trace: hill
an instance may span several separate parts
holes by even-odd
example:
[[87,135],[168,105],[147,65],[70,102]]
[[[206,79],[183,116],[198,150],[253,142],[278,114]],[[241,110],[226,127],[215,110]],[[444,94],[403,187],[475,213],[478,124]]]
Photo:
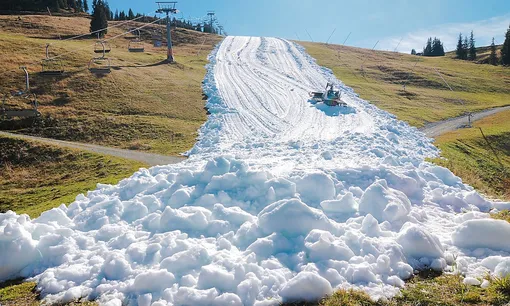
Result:
[[[0,38],[3,42],[0,46],[3,68],[0,72],[0,87],[3,92],[24,88],[24,76],[19,66],[28,65],[32,90],[38,97],[42,119],[34,125],[32,121],[11,121],[0,124],[1,129],[58,139],[92,143],[123,148],[145,150],[165,154],[178,154],[187,150],[194,144],[198,129],[206,119],[201,87],[208,55],[214,46],[221,40],[219,36],[177,28],[172,31],[176,64],[168,65],[163,62],[166,57],[166,48],[155,48],[150,44],[151,32],[164,29],[162,25],[151,25],[142,30],[146,53],[130,53],[127,48],[132,35],[122,36],[109,42],[113,51],[108,55],[112,64],[112,73],[100,78],[88,72],[87,65],[92,57],[97,56],[93,52],[95,40],[88,37],[72,40],[65,39],[89,31],[90,19],[83,17],[57,17],[30,15],[26,16],[0,16]],[[51,43],[50,56],[62,55],[62,62],[66,72],[62,77],[44,77],[38,73],[41,69],[40,62],[45,56],[45,45]],[[127,24],[111,21],[110,26],[119,26],[110,30],[106,39],[120,35],[131,28],[146,25],[134,22]],[[22,101],[10,101],[12,106],[27,107]]]
[[[300,42],[319,64],[332,69],[336,76],[347,85],[353,87],[360,96],[381,108],[394,114],[400,119],[420,128],[426,124],[457,116],[469,111],[476,111],[510,104],[510,69],[500,66],[483,65],[472,62],[454,59],[454,54],[450,53],[443,57],[426,57],[349,47],[316,43]],[[475,123],[474,128],[460,130],[443,135],[436,139],[436,144],[441,150],[441,158],[433,161],[450,169],[467,183],[490,196],[509,199],[508,188],[510,180],[510,126],[507,121],[510,112],[502,112]],[[479,58],[482,62],[487,49],[483,47],[478,49]],[[490,145],[480,132],[479,127],[485,132]],[[490,146],[494,148],[501,161],[497,160]],[[449,91],[445,81],[452,87],[453,91]]]
[[[480,64],[488,64],[491,51],[490,50],[490,46],[484,46],[480,47],[477,47],[476,50],[477,57],[475,63]],[[455,51],[451,51],[446,53],[446,56],[450,58],[455,59],[456,56]],[[501,53],[502,45],[496,45],[496,52],[499,58],[501,57]]]
[[[393,52],[377,51],[352,47],[335,45],[328,45],[320,43],[300,42],[311,56],[317,59],[318,64],[332,69],[336,76],[346,84],[351,87],[364,99],[370,101],[379,107],[396,115],[400,119],[406,121],[412,125],[419,127],[431,122],[435,122],[460,115],[469,111],[476,111],[510,104],[510,69],[499,66],[481,65],[466,61],[456,60],[451,57],[429,57],[415,56]],[[454,91],[449,91],[446,81]],[[406,84],[405,91],[402,84]]]

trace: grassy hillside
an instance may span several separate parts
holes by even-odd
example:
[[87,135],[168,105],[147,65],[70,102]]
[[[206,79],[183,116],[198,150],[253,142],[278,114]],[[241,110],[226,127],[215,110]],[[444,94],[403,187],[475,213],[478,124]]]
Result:
[[[487,64],[489,63],[490,53],[491,53],[490,46],[482,46],[484,47],[480,47],[476,48],[477,52],[477,57],[475,62],[479,64]],[[498,58],[501,58],[501,53],[502,45],[496,45],[496,52],[498,56]],[[446,53],[446,56],[453,59],[456,57],[455,51],[451,51]]]
[[[499,66],[481,65],[465,61],[456,60],[449,56],[433,58],[408,55],[391,52],[379,51],[343,46],[304,42],[298,42],[303,45],[311,56],[317,59],[318,64],[332,69],[336,76],[347,85],[353,88],[364,99],[368,100],[383,109],[397,115],[399,119],[406,121],[415,126],[420,127],[429,122],[434,122],[460,115],[467,111],[475,111],[510,104],[510,69]],[[455,92],[450,91],[435,70],[436,68]],[[407,83],[406,90],[403,90],[403,83]]]
[[141,163],[118,158],[46,145],[35,142],[5,137],[0,137],[0,190],[0,213],[12,210],[20,214],[25,213],[34,218],[39,216],[42,212],[58,206],[63,203],[68,204],[75,200],[76,195],[95,189],[97,183],[114,184],[133,173],[145,165]]
[[[108,56],[111,60],[113,68],[112,73],[103,77],[92,75],[87,69],[88,62],[95,55],[92,51],[95,40],[88,38],[59,42],[58,37],[64,38],[88,32],[90,20],[82,17],[23,16],[21,21],[15,16],[0,16],[0,57],[3,67],[0,73],[0,87],[3,92],[24,87],[24,78],[19,65],[29,65],[32,89],[38,96],[43,119],[34,126],[31,120],[27,122],[19,121],[0,124],[0,128],[22,133],[67,140],[93,143],[131,149],[146,150],[163,154],[177,154],[187,150],[194,144],[198,128],[206,120],[201,85],[205,72],[206,58],[214,46],[222,39],[218,36],[176,28],[172,31],[176,64],[169,65],[162,63],[166,58],[166,48],[154,48],[150,43],[150,31],[162,26],[154,25],[142,30],[142,35],[145,40],[146,53],[129,53],[127,48],[131,35],[110,41],[112,51]],[[41,70],[40,61],[44,56],[45,46],[48,42],[53,44],[51,48],[52,55],[64,54],[62,58],[67,73],[60,77],[44,77],[36,73]],[[143,25],[135,22],[110,30],[106,39],[120,34],[130,28]],[[21,102],[13,99],[10,103],[19,107],[28,107]],[[63,54],[79,49],[76,53]]]
[[[443,57],[432,58],[341,46],[301,42],[312,56],[316,58],[319,64],[332,69],[336,76],[347,85],[353,87],[361,97],[386,110],[413,125],[420,127],[429,122],[434,122],[460,115],[467,111],[475,111],[510,104],[510,69],[504,67],[478,64],[454,59],[454,55],[450,53]],[[456,131],[439,137],[436,142],[445,159],[436,159],[435,162],[449,168],[467,183],[490,196],[510,199],[509,189],[510,185],[510,124],[508,120],[510,112],[503,112],[476,123],[475,128]],[[478,126],[482,127],[490,141],[494,146],[507,170],[504,171],[479,131]],[[455,92],[450,91],[435,69],[439,71]],[[480,60],[485,56],[486,48],[479,48]],[[407,83],[405,92],[402,84]]]
[[[487,194],[500,198],[510,199],[510,111],[505,111],[488,117],[474,123],[473,128],[454,131],[442,135],[436,139],[436,145],[442,150],[442,156],[446,159],[436,159],[435,162],[450,169],[467,183]],[[486,141],[479,129],[481,127],[487,139]]]

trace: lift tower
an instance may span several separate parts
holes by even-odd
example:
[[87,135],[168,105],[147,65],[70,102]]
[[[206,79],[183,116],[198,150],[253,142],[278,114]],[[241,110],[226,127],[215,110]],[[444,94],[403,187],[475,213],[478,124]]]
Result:
[[214,33],[213,26],[214,19],[215,13],[214,11],[208,11],[207,15],[210,16],[210,29],[211,33]]
[[166,13],[166,20],[167,40],[167,44],[168,48],[167,55],[167,62],[172,63],[174,62],[174,58],[173,53],[171,37],[171,20],[170,16],[171,14],[175,14],[177,13],[177,9],[175,7],[177,2],[173,1],[171,2],[155,2],[157,3],[159,8],[157,12],[160,13]]

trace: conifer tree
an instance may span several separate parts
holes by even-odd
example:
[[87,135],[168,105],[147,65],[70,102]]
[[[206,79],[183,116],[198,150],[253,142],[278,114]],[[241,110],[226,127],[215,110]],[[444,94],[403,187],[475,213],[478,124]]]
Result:
[[510,66],[510,25],[506,32],[505,39],[501,52],[501,61],[503,65]]
[[463,59],[463,42],[462,33],[460,33],[459,36],[457,45],[456,50],[456,58],[459,59]]
[[476,52],[475,41],[473,31],[471,31],[469,42],[468,57],[468,59],[472,61],[476,60]]
[[461,59],[466,60],[467,60],[468,56],[468,54],[469,42],[467,37],[468,36],[464,37],[463,46],[463,58]]
[[432,38],[430,37],[427,42],[426,46],[423,50],[423,55],[426,56],[430,56],[432,53]]
[[128,12],[128,20],[131,20],[135,18],[135,16],[131,8],[130,8]]
[[77,10],[78,12],[82,12],[84,11],[83,8],[83,1],[81,0],[77,0]]
[[89,10],[88,2],[87,0],[83,0],[83,6],[84,12],[88,12]]
[[411,50],[411,55],[416,55],[416,50],[414,49]]
[[93,8],[92,17],[90,28],[90,31],[93,32],[103,29],[106,29],[99,32],[99,36],[102,37],[107,33],[108,22],[107,17],[105,3],[101,0],[94,0],[92,10]]
[[494,38],[492,38],[492,42],[490,48],[491,51],[489,59],[489,64],[496,66],[498,63],[497,52],[496,47],[494,42]]
[[428,56],[443,56],[445,55],[444,48],[440,40],[441,39],[439,39],[435,37],[433,41],[432,42],[432,47],[431,54]]

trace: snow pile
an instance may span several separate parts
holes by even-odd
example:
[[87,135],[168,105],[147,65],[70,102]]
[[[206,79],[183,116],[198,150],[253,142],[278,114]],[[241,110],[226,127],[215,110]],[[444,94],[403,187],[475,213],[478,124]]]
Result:
[[[111,305],[275,305],[282,301],[315,300],[340,288],[354,288],[366,291],[375,299],[395,295],[416,269],[454,269],[467,276],[465,283],[475,285],[475,277],[488,272],[501,276],[510,274],[509,225],[489,219],[488,210],[509,204],[488,202],[446,169],[423,162],[438,152],[421,133],[357,97],[351,90],[333,78],[330,72],[317,66],[299,47],[285,40],[238,37],[228,37],[213,54],[204,86],[209,97],[210,118],[201,130],[201,137],[187,161],[180,164],[143,169],[116,185],[98,185],[97,189],[79,197],[71,204],[48,211],[35,220],[10,212],[0,215],[0,281],[17,277],[34,277],[47,302],[68,301],[83,297]],[[337,82],[354,112],[331,115],[307,103],[307,92],[323,86],[328,80]]]

